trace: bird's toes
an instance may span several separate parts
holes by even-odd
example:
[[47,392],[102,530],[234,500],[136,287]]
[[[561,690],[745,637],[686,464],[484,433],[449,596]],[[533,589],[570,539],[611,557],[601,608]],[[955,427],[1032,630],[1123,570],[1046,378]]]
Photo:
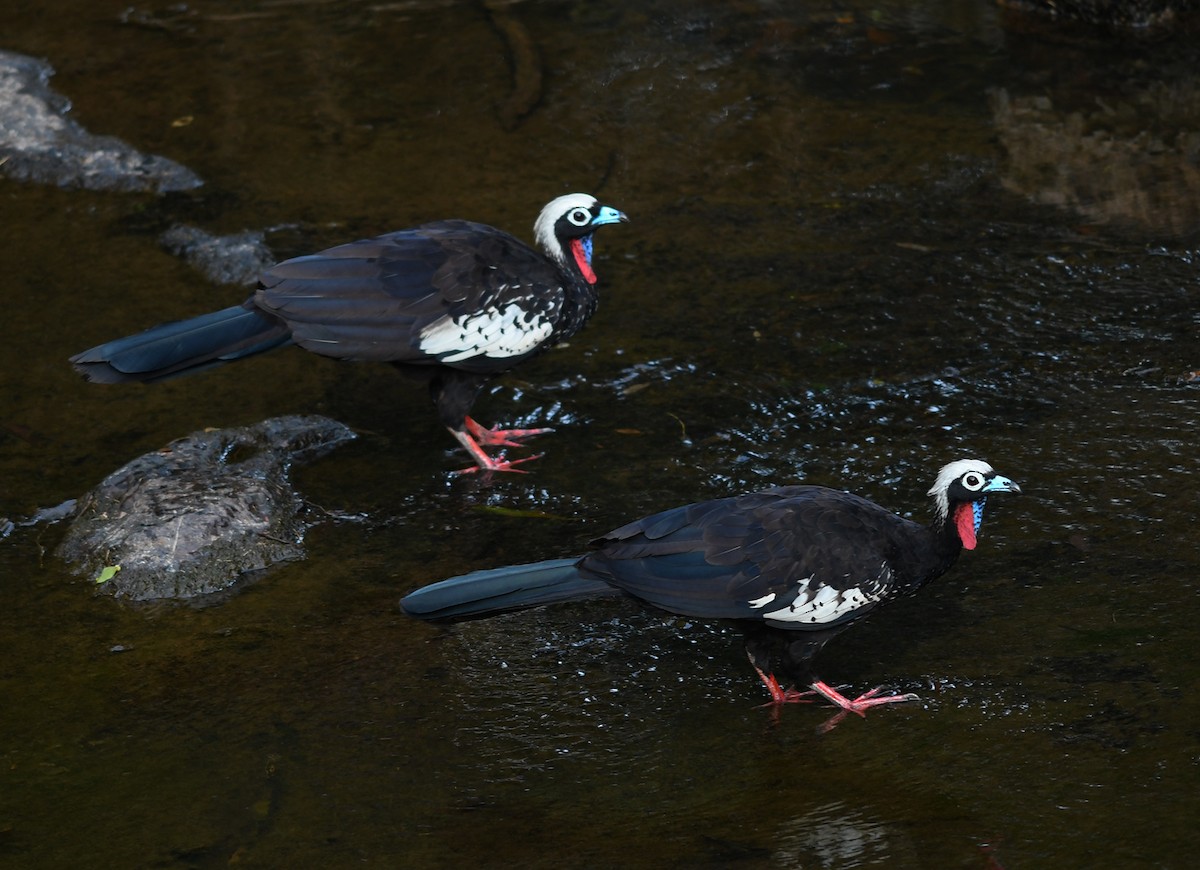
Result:
[[518,465],[542,458],[542,454],[509,461],[502,454],[494,458],[487,457],[479,464],[458,470],[454,473],[460,475],[479,473],[485,474],[495,472],[529,473],[526,469],[515,467]]
[[480,445],[516,447],[523,446],[523,439],[554,432],[553,428],[505,429],[499,427],[491,428],[484,427],[472,418],[466,417],[465,426]]
[[865,716],[865,711],[874,707],[889,704],[916,701],[920,700],[918,695],[909,693],[881,696],[877,695],[881,687],[880,687],[849,702],[847,709]]
[[836,689],[820,681],[816,681],[812,685],[813,690],[842,709],[864,715],[866,710],[879,705],[919,700],[918,696],[910,693],[893,695],[880,695],[885,687],[878,686],[860,695],[852,700],[847,698]]

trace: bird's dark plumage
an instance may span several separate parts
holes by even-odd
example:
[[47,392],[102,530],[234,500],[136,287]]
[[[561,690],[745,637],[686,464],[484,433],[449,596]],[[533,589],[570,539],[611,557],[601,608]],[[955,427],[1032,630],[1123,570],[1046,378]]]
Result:
[[596,277],[590,265],[592,233],[600,226],[627,220],[622,213],[585,194],[569,194],[547,204],[534,226],[539,252],[509,234],[483,224],[459,220],[438,221],[281,262],[262,273],[255,293],[244,304],[184,321],[169,323],[92,348],[71,358],[73,365],[90,380],[103,383],[153,382],[214,366],[290,343],[322,355],[342,360],[388,362],[427,377],[440,418],[483,470],[509,470],[517,463],[489,457],[479,445],[517,445],[519,439],[543,430],[487,430],[467,416],[480,388],[491,378],[581,330],[597,306]]
[[622,593],[660,609],[685,616],[737,620],[747,632],[747,653],[775,702],[799,700],[802,693],[782,688],[772,672],[773,653],[782,643],[784,672],[846,709],[857,711],[911,696],[845,698],[809,673],[808,662],[828,639],[887,600],[912,593],[948,570],[964,547],[973,549],[986,495],[995,492],[1019,492],[1019,487],[979,460],[960,460],[944,467],[929,494],[935,498],[935,521],[922,527],[856,495],[817,486],[787,486],[674,508],[631,523],[593,541],[591,553],[582,557],[475,572],[420,588],[400,601],[409,615],[429,620],[474,617],[559,601]]

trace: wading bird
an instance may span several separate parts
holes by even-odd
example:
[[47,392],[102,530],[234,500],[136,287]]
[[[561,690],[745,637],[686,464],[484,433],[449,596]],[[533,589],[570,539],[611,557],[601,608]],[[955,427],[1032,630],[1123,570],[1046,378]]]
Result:
[[[419,588],[399,602],[405,613],[428,621],[470,618],[550,603],[622,594],[672,614],[737,621],[745,632],[747,655],[776,705],[822,696],[845,711],[863,714],[873,706],[917,699],[915,695],[881,695],[878,687],[852,700],[812,674],[809,663],[828,640],[885,602],[915,592],[950,568],[963,548],[974,549],[987,495],[999,492],[1020,492],[1019,486],[980,460],[962,459],[943,466],[928,494],[935,501],[932,524],[923,527],[859,496],[819,486],[795,485],[677,507],[633,522],[594,540],[586,556],[474,572]],[[809,690],[783,689],[772,665],[778,649],[782,674]]]
[[77,354],[69,360],[89,380],[102,383],[158,381],[250,356],[288,343],[339,360],[387,362],[427,379],[439,418],[477,464],[463,471],[507,471],[537,456],[513,461],[488,455],[482,448],[519,446],[523,439],[549,430],[484,428],[468,415],[479,392],[490,379],[578,332],[597,306],[596,276],[591,266],[593,234],[598,227],[628,220],[622,212],[579,193],[557,197],[543,208],[533,227],[540,252],[492,226],[460,220],[437,221],[286,260],[262,272],[255,293],[240,305],[187,320],[163,324]]

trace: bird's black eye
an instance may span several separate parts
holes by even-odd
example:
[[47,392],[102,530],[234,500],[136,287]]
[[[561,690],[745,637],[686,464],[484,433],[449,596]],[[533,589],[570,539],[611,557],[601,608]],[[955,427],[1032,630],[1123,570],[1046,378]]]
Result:
[[969,491],[974,492],[981,490],[986,482],[982,474],[975,471],[970,471],[963,475],[960,481],[963,487]]
[[568,212],[566,216],[569,222],[576,226],[582,227],[588,225],[592,220],[592,215],[588,210],[581,207],[578,207]]

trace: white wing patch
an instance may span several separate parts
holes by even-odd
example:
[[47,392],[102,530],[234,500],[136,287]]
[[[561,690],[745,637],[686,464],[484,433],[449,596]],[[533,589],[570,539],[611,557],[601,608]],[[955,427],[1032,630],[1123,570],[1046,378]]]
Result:
[[[812,624],[820,624],[833,622],[861,608],[887,597],[891,573],[885,564],[880,577],[862,585],[839,590],[829,585],[820,585],[813,589],[814,575],[800,580],[796,597],[790,605],[771,611],[764,611],[761,615],[763,619],[781,622]],[[772,594],[747,603],[752,607],[760,608],[771,602],[776,596]]]
[[551,320],[540,314],[528,312],[514,301],[503,308],[490,307],[458,318],[444,317],[428,325],[420,332],[418,348],[425,354],[441,357],[443,362],[455,362],[478,356],[505,358],[522,355],[534,349],[549,338],[554,329]]

